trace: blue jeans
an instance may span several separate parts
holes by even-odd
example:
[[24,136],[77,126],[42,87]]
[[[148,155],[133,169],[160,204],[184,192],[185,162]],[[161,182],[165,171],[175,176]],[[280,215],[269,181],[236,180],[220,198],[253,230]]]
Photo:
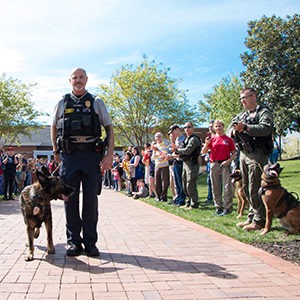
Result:
[[174,160],[173,168],[175,184],[176,186],[176,190],[177,196],[175,202],[177,204],[181,204],[179,205],[185,204],[186,195],[185,194],[183,189],[182,180],[183,162],[181,161]]
[[210,174],[210,170],[207,174],[207,185],[208,189],[207,200],[208,202],[212,202],[213,200],[212,186]]

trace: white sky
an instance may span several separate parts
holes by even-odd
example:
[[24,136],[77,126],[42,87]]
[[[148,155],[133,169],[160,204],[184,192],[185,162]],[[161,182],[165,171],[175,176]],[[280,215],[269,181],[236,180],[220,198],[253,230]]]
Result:
[[[43,1],[37,0],[0,0],[0,74],[4,73],[25,83],[37,83],[32,99],[35,103],[35,108],[52,114],[55,103],[70,90],[68,76],[73,67],[80,66],[87,70],[89,78],[87,89],[92,90],[101,83],[109,81],[114,71],[127,64],[137,65],[142,59],[143,54],[171,69],[169,74],[172,78],[181,79],[180,88],[189,90],[187,95],[193,105],[205,94],[212,91],[212,87],[227,75],[236,74],[243,70],[240,55],[245,51],[244,42],[247,35],[247,21],[274,15],[282,17],[300,12],[300,0],[227,0],[118,0],[50,0]],[[50,125],[51,117],[43,120]]]

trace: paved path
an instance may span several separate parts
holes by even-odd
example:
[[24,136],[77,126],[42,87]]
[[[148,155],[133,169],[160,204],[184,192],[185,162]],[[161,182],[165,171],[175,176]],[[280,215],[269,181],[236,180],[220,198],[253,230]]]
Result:
[[25,244],[25,227],[16,201],[0,202],[0,299],[64,299],[68,300],[113,299],[147,299],[151,300],[164,299],[300,299],[300,267],[285,261],[256,248],[239,242],[210,230],[167,213],[142,202],[105,189],[100,198],[99,247],[101,251],[100,258],[89,258],[84,255],[74,258],[65,256],[65,221],[62,201],[53,201],[54,231],[54,241],[56,248],[56,254],[48,256],[45,252],[45,231],[43,227],[40,236],[35,242],[35,260],[31,262],[24,262]]

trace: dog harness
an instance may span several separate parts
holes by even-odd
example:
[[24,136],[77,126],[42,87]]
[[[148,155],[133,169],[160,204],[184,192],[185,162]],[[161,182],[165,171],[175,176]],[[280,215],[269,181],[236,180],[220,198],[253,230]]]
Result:
[[276,184],[278,185],[273,185],[266,187],[260,187],[260,188],[258,192],[259,197],[262,201],[262,197],[266,192],[268,190],[280,189],[284,191],[283,195],[279,200],[276,205],[275,208],[278,208],[284,201],[287,206],[287,207],[282,213],[277,216],[279,219],[283,218],[290,210],[296,207],[300,204],[298,200],[299,200],[299,195],[294,192],[289,192],[280,185]]

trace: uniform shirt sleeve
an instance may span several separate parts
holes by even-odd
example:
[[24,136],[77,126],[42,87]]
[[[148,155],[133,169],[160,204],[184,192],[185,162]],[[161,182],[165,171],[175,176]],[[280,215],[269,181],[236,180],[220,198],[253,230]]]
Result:
[[52,125],[56,126],[58,128],[60,127],[60,123],[59,125],[60,119],[61,121],[63,116],[64,110],[64,101],[62,100],[60,100],[56,105],[54,109]]
[[94,108],[96,113],[98,114],[99,118],[100,124],[104,126],[104,127],[112,124],[112,122],[110,116],[104,103],[103,100],[97,97],[96,98],[94,102]]

